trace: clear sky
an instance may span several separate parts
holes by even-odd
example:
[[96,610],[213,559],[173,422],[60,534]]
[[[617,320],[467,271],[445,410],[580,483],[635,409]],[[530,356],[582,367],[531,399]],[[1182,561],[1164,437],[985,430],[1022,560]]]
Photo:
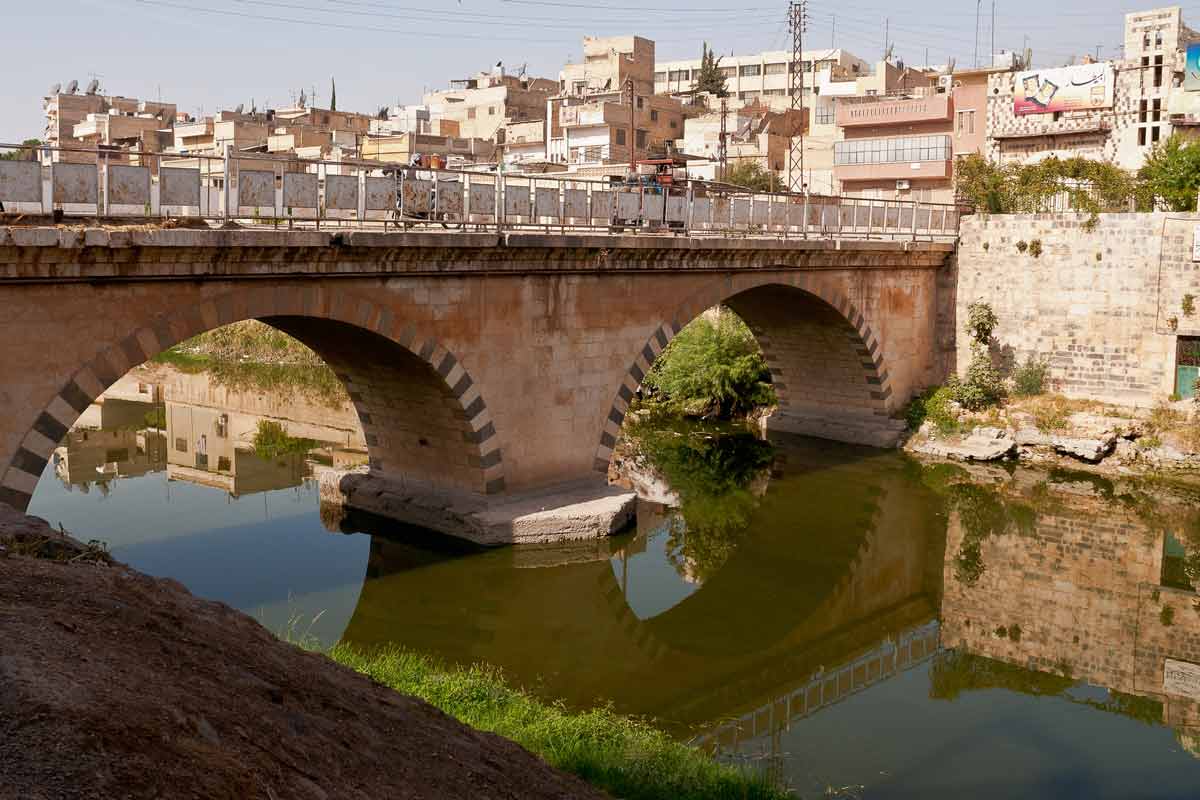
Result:
[[[337,0],[5,0],[0,33],[0,142],[40,136],[43,126],[41,99],[52,84],[77,79],[82,89],[95,74],[104,92],[167,101],[195,115],[255,102],[259,108],[288,106],[301,88],[327,105],[331,75],[337,79],[338,108],[372,113],[385,104],[418,102],[423,91],[503,62],[511,72],[526,63],[530,74],[556,78],[562,63],[580,58],[581,36],[635,33],[656,40],[659,59],[697,57],[705,39],[720,53],[746,53],[790,47],[785,1],[653,0]],[[909,64],[944,63],[952,56],[963,66],[975,60],[976,3],[971,0],[909,0],[905,3],[810,1],[810,26],[805,48],[838,45],[871,62],[883,55],[885,19],[895,54]],[[1119,55],[1124,13],[1153,5],[1103,0],[1002,0],[996,3],[995,42],[997,49],[1019,50],[1028,43],[1037,66],[1056,65],[1099,48],[1104,59]],[[990,0],[980,0],[979,53],[982,62],[992,40]],[[1200,3],[1183,6],[1186,21],[1200,28]]]

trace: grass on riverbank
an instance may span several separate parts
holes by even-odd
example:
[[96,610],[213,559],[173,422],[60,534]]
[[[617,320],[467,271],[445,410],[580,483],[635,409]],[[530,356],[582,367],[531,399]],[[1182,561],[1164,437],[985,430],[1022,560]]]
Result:
[[191,374],[204,372],[212,375],[216,382],[235,391],[258,391],[267,393],[292,394],[332,407],[338,407],[349,399],[344,386],[333,371],[323,363],[266,363],[251,361],[229,360],[199,352],[183,349],[182,345],[162,352],[153,359],[156,363],[168,364],[183,372]]
[[498,669],[481,666],[466,668],[445,667],[429,657],[394,648],[368,652],[340,645],[328,652],[331,658],[395,690],[422,698],[467,725],[511,739],[555,766],[625,800],[756,800],[781,800],[793,795],[770,786],[764,779],[732,766],[719,764],[700,751],[679,742],[646,723],[602,708],[584,712],[571,712],[561,705],[546,703],[508,685]]

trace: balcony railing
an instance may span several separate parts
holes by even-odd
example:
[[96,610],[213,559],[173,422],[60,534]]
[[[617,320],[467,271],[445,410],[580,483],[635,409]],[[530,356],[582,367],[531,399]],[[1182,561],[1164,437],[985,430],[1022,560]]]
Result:
[[[0,151],[19,151],[17,160],[0,160],[0,203],[6,213],[150,221],[185,217],[222,224],[233,221],[251,228],[379,227],[383,229],[528,230],[595,232],[656,232],[702,236],[791,238],[956,239],[962,206],[914,201],[891,201],[779,192],[763,193],[695,180],[672,185],[636,184],[558,175],[518,175],[489,171],[433,170],[382,162],[308,160],[265,154],[198,156],[0,144]],[[133,155],[141,164],[113,163]]]

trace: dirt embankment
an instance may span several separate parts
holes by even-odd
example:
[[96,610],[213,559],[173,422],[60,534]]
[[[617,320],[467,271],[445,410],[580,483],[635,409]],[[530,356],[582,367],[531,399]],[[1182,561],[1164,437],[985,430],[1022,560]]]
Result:
[[559,772],[508,740],[470,729],[423,702],[387,689],[325,658],[281,642],[252,619],[224,605],[195,598],[176,582],[150,578],[117,563],[0,504],[0,799],[61,800],[68,798],[214,798],[280,800],[343,798],[599,798],[605,796],[575,778]]

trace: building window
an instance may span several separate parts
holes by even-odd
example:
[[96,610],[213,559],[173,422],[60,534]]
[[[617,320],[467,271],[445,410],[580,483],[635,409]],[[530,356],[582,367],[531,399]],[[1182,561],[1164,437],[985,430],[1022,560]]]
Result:
[[615,132],[615,141],[617,145],[622,146],[626,144],[626,130],[623,128],[618,128]]
[[1161,119],[1161,104],[1162,102],[1160,98],[1157,98],[1152,100],[1152,115],[1151,117],[1153,122],[1159,122]]
[[737,67],[720,67],[720,73],[721,75],[728,78],[737,76]]
[[582,96],[586,93],[587,85],[587,81],[575,81],[573,84],[573,94],[577,96]]
[[496,111],[495,107],[493,106],[489,106],[488,111],[489,116],[494,116]]
[[689,70],[672,70],[669,74],[669,81],[673,83],[688,80],[689,76]]
[[1153,85],[1156,87],[1161,87],[1162,83],[1163,67],[1163,55],[1155,55],[1154,60]]
[[655,83],[662,83],[666,81],[668,72],[654,72],[654,79]]
[[1147,120],[1148,100],[1144,99],[1139,100],[1138,119],[1138,123],[1145,123]]
[[647,131],[640,129],[636,131],[636,147],[644,150],[647,146]]
[[1161,48],[1163,44],[1163,38],[1162,31],[1158,30],[1155,34],[1155,46]]
[[820,103],[817,105],[815,117],[817,124],[828,125],[835,123],[835,104],[832,99],[827,103]]
[[788,64],[785,62],[781,62],[777,63],[766,64],[764,70],[764,74],[769,75],[779,75],[788,73]]
[[650,117],[651,121],[657,121],[659,117],[659,113],[656,109],[652,109],[650,113]]
[[671,130],[677,129],[677,123],[675,119],[671,119],[669,122],[669,126]]
[[849,140],[835,143],[834,160],[835,165],[851,165],[938,161],[950,161],[952,150],[949,136],[941,135]]
[[783,89],[766,89],[761,93],[765,96],[787,96],[787,90]]
[[469,108],[467,112],[467,117],[470,121],[476,119],[476,108]]
[[636,97],[636,106],[639,110],[643,108],[644,104],[644,98],[640,96]]
[[755,64],[751,64],[749,65],[742,65],[740,68],[740,77],[752,77],[761,75],[761,65]]
[[1138,146],[1146,146],[1146,128],[1140,126],[1137,130],[1137,140]]
[[956,112],[956,131],[959,136],[966,135],[973,135],[975,131],[975,110],[962,110]]
[[1151,126],[1151,143],[1157,143],[1160,139],[1160,126]]

